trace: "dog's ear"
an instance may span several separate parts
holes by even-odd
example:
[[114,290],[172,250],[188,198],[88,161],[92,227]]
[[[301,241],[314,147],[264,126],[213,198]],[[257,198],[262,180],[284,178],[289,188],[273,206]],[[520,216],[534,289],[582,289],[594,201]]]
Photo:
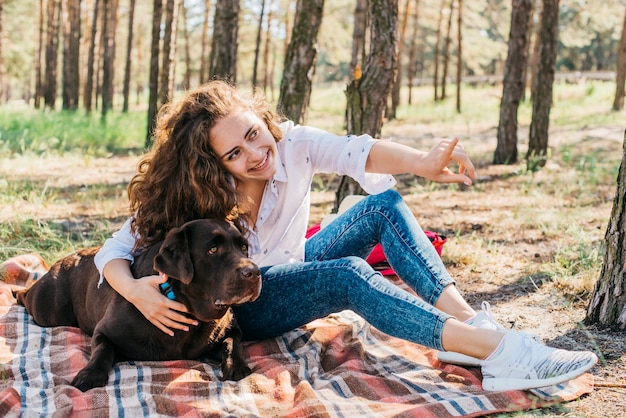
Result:
[[194,272],[193,264],[190,255],[190,250],[188,244],[188,240],[186,232],[184,228],[178,228],[171,231],[166,237],[159,251],[154,260],[154,269],[174,279],[178,279],[185,284],[189,284],[192,280]]

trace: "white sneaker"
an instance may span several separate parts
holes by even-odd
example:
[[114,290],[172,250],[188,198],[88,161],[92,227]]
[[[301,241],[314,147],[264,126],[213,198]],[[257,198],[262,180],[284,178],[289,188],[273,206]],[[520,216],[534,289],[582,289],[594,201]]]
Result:
[[[478,328],[487,329],[498,331],[505,333],[507,329],[496,321],[492,314],[489,302],[483,301],[481,305],[482,310],[473,318],[465,323],[472,325]],[[450,351],[439,351],[437,354],[438,360],[448,363],[466,366],[482,366],[485,361],[480,359],[459,353]]]
[[489,391],[522,390],[555,385],[572,379],[582,374],[595,365],[598,359],[594,353],[587,351],[570,351],[548,347],[527,334],[509,331],[505,335],[496,352],[483,362],[482,369],[483,380],[482,385],[484,390]]

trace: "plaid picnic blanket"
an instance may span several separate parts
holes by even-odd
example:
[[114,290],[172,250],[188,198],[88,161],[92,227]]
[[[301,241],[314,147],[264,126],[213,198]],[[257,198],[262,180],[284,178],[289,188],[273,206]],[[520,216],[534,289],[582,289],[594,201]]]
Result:
[[239,382],[219,381],[219,366],[208,361],[118,362],[110,374],[108,386],[83,393],[68,384],[72,378],[87,362],[90,351],[90,339],[77,328],[69,327],[42,328],[36,325],[22,306],[0,306],[0,415],[7,417],[83,417],[334,417],[429,417],[480,416],[496,412],[524,410],[572,400],[592,390],[593,380],[589,374],[565,384],[537,391],[485,392],[481,390],[479,369],[459,367],[438,362],[433,350],[382,334],[351,311],[345,311],[314,322],[276,338],[247,344],[245,348],[253,374]]

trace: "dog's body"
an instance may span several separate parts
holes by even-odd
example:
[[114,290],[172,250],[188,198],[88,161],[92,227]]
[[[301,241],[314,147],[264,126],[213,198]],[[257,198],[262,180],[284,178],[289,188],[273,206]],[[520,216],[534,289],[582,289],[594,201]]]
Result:
[[150,360],[195,359],[205,355],[220,354],[223,379],[239,380],[251,372],[244,359],[241,344],[241,333],[229,306],[255,300],[260,292],[261,282],[259,268],[247,257],[247,243],[236,228],[227,222],[211,220],[199,220],[190,222],[170,232],[162,243],[156,244],[136,257],[131,269],[135,278],[162,272],[168,276],[175,299],[187,306],[190,315],[199,321],[198,327],[190,326],[189,331],[175,331],[174,336],[169,336],[150,323],[135,307],[116,292],[105,281],[98,287],[99,274],[93,262],[97,248],[82,250],[56,262],[47,273],[26,290],[17,294],[18,303],[23,304],[39,326],[79,326],[84,333],[92,336],[90,361],[71,382],[82,391],[107,384],[109,372],[117,360]]

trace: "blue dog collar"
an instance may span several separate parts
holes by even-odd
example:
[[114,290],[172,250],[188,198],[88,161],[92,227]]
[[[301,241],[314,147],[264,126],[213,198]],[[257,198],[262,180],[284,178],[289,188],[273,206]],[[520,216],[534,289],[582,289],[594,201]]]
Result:
[[165,295],[168,299],[172,300],[176,300],[175,294],[169,281],[168,279],[168,281],[160,284],[159,286],[161,293]]

